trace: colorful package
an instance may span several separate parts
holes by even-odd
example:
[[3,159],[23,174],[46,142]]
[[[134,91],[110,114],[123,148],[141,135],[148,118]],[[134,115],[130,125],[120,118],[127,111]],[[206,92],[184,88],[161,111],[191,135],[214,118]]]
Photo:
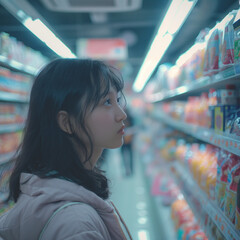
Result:
[[237,193],[237,204],[236,208],[235,221],[235,226],[238,231],[240,231],[240,181],[238,182]]
[[240,64],[240,11],[239,9],[234,20],[233,26],[234,30],[234,62],[237,66],[238,65]]
[[225,197],[226,197],[225,206],[225,215],[229,218],[231,222],[235,224],[236,203],[237,199],[237,188],[240,178],[240,161],[239,157],[233,154],[229,154],[229,163],[228,178],[227,189]]
[[228,114],[226,123],[225,128],[225,132],[231,134],[235,136],[240,136],[240,109],[236,109],[238,110],[232,111]]
[[224,106],[215,106],[214,109],[214,128],[215,130],[220,132],[224,132],[227,125],[229,114],[237,109],[237,107],[233,105],[228,105]]
[[222,35],[220,45],[220,53],[219,64],[219,68],[223,69],[229,66],[232,66],[234,62],[234,34],[233,23],[236,12],[237,11],[233,11],[230,13],[221,21],[220,25],[220,31],[222,31]]
[[228,158],[229,153],[226,151],[222,149],[221,148],[218,158],[217,167],[217,171],[216,190],[216,197],[217,205],[223,210],[224,210],[225,202],[225,195],[227,183],[228,175],[228,169],[229,165]]
[[219,69],[219,31],[217,27],[216,27],[210,31],[208,36],[206,37],[207,41],[207,48],[205,53],[204,62],[204,75],[211,75],[217,73]]

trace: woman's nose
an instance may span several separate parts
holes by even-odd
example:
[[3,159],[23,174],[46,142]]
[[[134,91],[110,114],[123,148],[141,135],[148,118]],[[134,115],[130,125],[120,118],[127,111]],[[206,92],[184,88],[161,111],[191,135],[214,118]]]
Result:
[[120,121],[124,121],[127,117],[127,115],[121,106],[118,106],[118,110],[117,113],[116,118],[118,122]]

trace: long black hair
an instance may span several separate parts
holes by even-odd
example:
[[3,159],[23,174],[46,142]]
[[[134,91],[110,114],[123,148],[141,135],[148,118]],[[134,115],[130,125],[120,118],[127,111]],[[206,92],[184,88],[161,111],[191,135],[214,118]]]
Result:
[[[20,175],[24,172],[34,174],[42,178],[51,177],[59,177],[67,179],[81,185],[104,199],[109,197],[108,181],[103,172],[95,166],[93,169],[85,169],[84,162],[89,160],[93,153],[93,146],[91,138],[85,126],[85,116],[88,109],[94,109],[102,98],[108,94],[111,85],[118,91],[122,93],[123,85],[123,81],[119,74],[111,67],[101,61],[88,59],[58,59],[51,62],[40,72],[36,78],[31,91],[28,115],[24,131],[24,135],[22,143],[18,150],[16,157],[15,167],[10,178],[10,188],[9,199],[13,199],[16,202],[20,194]],[[66,111],[75,121],[77,127],[71,126],[72,135],[65,132],[59,127],[57,120],[57,115],[61,110]],[[90,151],[76,133],[78,127],[82,129],[88,138],[90,145]],[[79,155],[73,145],[73,139],[77,142],[84,158],[80,162]]]

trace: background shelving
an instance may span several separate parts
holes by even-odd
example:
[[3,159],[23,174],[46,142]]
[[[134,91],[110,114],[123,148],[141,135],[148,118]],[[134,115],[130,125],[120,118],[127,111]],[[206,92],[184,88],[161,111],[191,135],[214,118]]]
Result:
[[180,131],[190,135],[198,139],[224,149],[239,156],[240,156],[240,139],[237,137],[224,133],[218,133],[215,131],[211,129],[204,128],[196,125],[189,124],[173,119],[165,114],[161,113],[156,113],[158,114],[155,114],[154,118],[161,121],[170,126]]
[[223,234],[227,240],[235,240],[240,239],[240,235],[235,229],[233,225],[220,209],[216,205],[216,204],[213,200],[209,199],[205,192],[195,183],[191,176],[184,167],[177,162],[175,162],[172,166],[176,181],[180,187],[183,193],[185,198],[189,203],[193,210],[195,214],[199,219],[199,221],[202,221],[200,214],[203,212],[207,214],[216,225]]
[[209,91],[209,89],[213,87],[217,89],[222,88],[224,88],[227,84],[231,84],[240,85],[239,81],[237,80],[240,78],[240,74],[236,72],[234,66],[229,68],[216,74],[217,75],[203,77],[187,85],[178,87],[178,88],[171,90],[155,93],[150,95],[146,100],[153,103],[157,102],[161,102],[168,101],[181,98],[188,95],[197,93],[205,91]]
[[9,60],[7,57],[0,55],[0,65],[4,67],[8,68],[12,70],[21,72],[22,73],[28,74],[32,76],[36,75],[38,70],[30,66],[27,66],[14,60]]

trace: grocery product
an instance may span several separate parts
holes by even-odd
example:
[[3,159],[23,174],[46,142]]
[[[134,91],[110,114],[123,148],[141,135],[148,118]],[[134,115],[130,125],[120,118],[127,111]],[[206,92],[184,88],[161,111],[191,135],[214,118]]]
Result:
[[34,67],[34,68],[38,69],[45,65],[48,61],[49,60],[40,53],[26,46],[15,38],[4,32],[0,32],[0,55],[5,57],[9,60],[13,60],[28,66]]
[[206,37],[207,45],[207,46],[204,58],[204,75],[210,75],[215,74],[218,72],[219,68],[219,31],[217,27],[216,27],[212,29]]
[[0,134],[0,154],[4,154],[15,151],[19,145],[21,140],[22,133],[20,130],[19,132],[15,132],[11,133]]
[[234,18],[236,14],[236,11],[233,11],[227,15],[221,22],[219,28],[220,33],[221,31],[220,44],[220,53],[219,64],[219,68],[224,69],[227,67],[232,66],[234,63],[234,33],[233,24]]
[[237,191],[237,203],[235,217],[235,226],[238,231],[240,231],[240,181],[238,182]]
[[238,11],[235,18],[233,23],[234,33],[234,62],[237,66],[238,65],[240,64],[240,14],[239,9]]
[[229,158],[228,159],[229,163],[228,174],[228,178],[225,197],[226,198],[225,202],[225,206],[224,208],[226,216],[235,224],[236,205],[237,195],[237,186],[239,182],[240,178],[240,161],[239,157],[233,154],[229,154]]
[[233,105],[224,105],[222,106],[215,106],[214,109],[214,130],[218,132],[224,132],[228,123],[230,116],[231,118],[231,113],[237,109],[237,106]]
[[229,164],[228,157],[229,153],[226,151],[221,149],[218,156],[217,167],[217,171],[216,190],[216,200],[217,204],[220,208],[220,209],[224,210],[225,202],[225,195],[228,177],[228,172]]
[[27,106],[26,106],[22,104],[16,104],[4,103],[0,103],[0,124],[7,124],[22,123],[25,121],[27,113]]
[[226,121],[225,132],[233,135],[234,136],[238,136],[239,138],[240,134],[240,108],[236,109],[238,110],[232,111],[230,112],[228,116]]

